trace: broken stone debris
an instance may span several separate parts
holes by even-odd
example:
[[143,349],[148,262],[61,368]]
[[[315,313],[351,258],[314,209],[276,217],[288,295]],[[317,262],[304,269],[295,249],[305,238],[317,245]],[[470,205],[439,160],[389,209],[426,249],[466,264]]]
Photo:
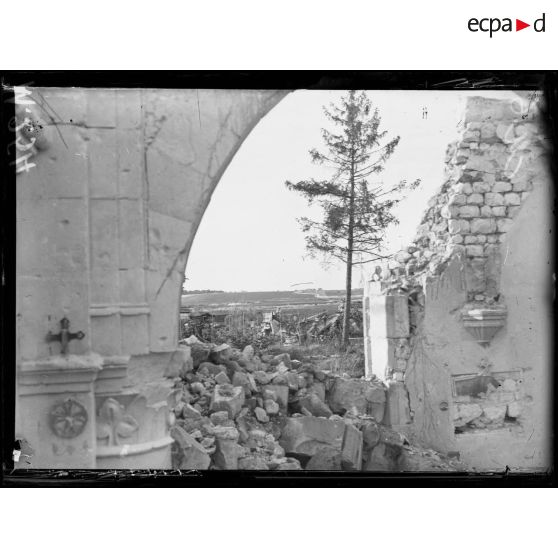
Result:
[[[256,350],[249,345],[240,350],[225,344],[217,346],[201,342],[192,336],[182,342],[183,353],[176,359],[179,377],[175,379],[181,394],[174,409],[175,423],[171,430],[173,439],[173,465],[179,469],[318,470],[398,470],[413,460],[403,460],[403,442],[401,436],[384,425],[387,387],[377,379],[360,379],[319,369],[310,356],[302,361],[292,359],[288,353],[273,354]],[[436,464],[445,462],[441,456]],[[422,455],[417,448],[414,453]]]

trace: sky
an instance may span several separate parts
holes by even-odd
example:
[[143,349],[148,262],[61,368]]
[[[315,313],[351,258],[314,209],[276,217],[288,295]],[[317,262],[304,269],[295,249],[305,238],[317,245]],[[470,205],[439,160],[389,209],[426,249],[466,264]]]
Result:
[[[187,263],[185,288],[189,290],[206,289],[232,291],[263,291],[305,288],[343,289],[345,284],[345,267],[341,262],[328,264],[321,259],[312,259],[306,254],[304,235],[296,219],[303,216],[319,219],[321,212],[318,206],[311,207],[301,195],[286,189],[285,181],[328,178],[330,171],[311,162],[308,150],[323,147],[321,129],[330,125],[321,108],[340,99],[344,91],[312,91],[300,90],[289,94],[260,121],[244,141],[220,180],[199,227]],[[395,212],[400,222],[386,231],[386,253],[393,253],[410,242],[421,219],[427,201],[442,185],[446,147],[455,140],[466,97],[476,95],[501,98],[512,96],[508,91],[478,91],[369,91],[368,95],[382,117],[381,130],[388,130],[385,140],[399,135],[401,140],[382,173],[370,179],[383,181],[386,187],[404,179],[410,182],[420,177],[422,185],[399,204]],[[353,273],[353,288],[359,288],[369,273],[370,266],[355,266]],[[428,113],[423,118],[423,107]]]

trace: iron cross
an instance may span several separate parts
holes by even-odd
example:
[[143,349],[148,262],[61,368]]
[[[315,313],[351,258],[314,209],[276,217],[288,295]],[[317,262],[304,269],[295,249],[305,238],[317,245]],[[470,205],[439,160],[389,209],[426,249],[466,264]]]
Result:
[[55,341],[61,343],[61,354],[67,354],[68,345],[71,340],[76,339],[83,339],[86,335],[81,331],[74,333],[70,333],[69,328],[70,322],[66,316],[60,320],[60,331],[58,334],[54,334],[49,331],[46,337],[46,341],[50,343]]

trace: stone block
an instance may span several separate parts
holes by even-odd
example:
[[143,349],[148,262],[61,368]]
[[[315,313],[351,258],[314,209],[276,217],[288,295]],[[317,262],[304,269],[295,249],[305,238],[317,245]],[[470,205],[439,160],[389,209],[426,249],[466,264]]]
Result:
[[470,218],[479,217],[480,213],[480,210],[478,206],[472,205],[467,205],[459,208],[459,215],[462,217]]
[[233,419],[238,415],[241,410],[245,400],[244,389],[239,386],[217,385],[214,389],[210,409],[212,411],[228,411],[230,419]]
[[90,249],[91,273],[91,303],[115,303],[120,300],[119,277],[118,271],[119,267],[118,208],[118,203],[114,200],[90,200],[90,224],[91,234]]
[[312,415],[318,417],[324,417],[329,418],[333,413],[329,406],[324,402],[320,399],[316,393],[309,393],[299,399],[299,404],[301,409],[305,409]]
[[148,315],[121,315],[120,319],[121,323],[122,347],[123,354],[138,355],[148,354],[149,350],[149,332]]
[[170,360],[165,370],[163,375],[168,378],[183,377],[193,369],[193,363],[191,355],[190,347],[186,346],[181,346],[171,354]]
[[267,413],[264,409],[260,407],[256,407],[254,410],[254,414],[255,414],[257,420],[262,423],[266,423],[269,422],[269,418]]
[[185,419],[191,419],[196,420],[200,419],[202,415],[201,414],[197,409],[189,404],[185,404],[182,409],[182,417]]
[[450,219],[449,221],[448,219],[448,230],[450,234],[459,234],[466,231],[463,231],[462,228],[461,224],[463,223],[467,223],[467,229],[468,231],[468,222],[463,220],[454,219]]
[[87,145],[89,163],[88,167],[89,171],[89,189],[91,198],[110,198],[115,199],[118,194],[118,153],[116,131],[113,129],[90,129],[88,132],[90,136]]
[[347,424],[345,430],[342,444],[341,457],[341,466],[343,470],[350,471],[358,471],[362,469],[363,436],[362,432],[352,425]]
[[485,195],[485,204],[489,206],[500,206],[504,205],[504,197],[503,195],[499,193],[490,192],[486,194]]
[[143,138],[141,129],[131,131],[119,128],[116,132],[117,165],[118,171],[118,175],[114,177],[118,185],[118,197],[139,200],[143,197],[144,186],[143,179],[143,172],[144,164],[143,155],[144,151]]
[[57,277],[67,275],[74,280],[86,272],[88,264],[87,243],[87,230],[82,226],[87,220],[87,210],[86,201],[79,199],[52,200],[43,200],[39,203],[32,202],[18,203],[16,227],[17,236],[16,257],[18,275],[32,275],[43,278],[51,274]]
[[521,204],[521,200],[520,195],[514,192],[510,193],[508,193],[504,195],[504,201],[505,205],[513,206],[517,206]]
[[506,215],[506,206],[495,206],[493,207],[492,208],[492,214],[496,217],[505,217]]
[[404,295],[378,295],[370,297],[370,336],[375,339],[396,338],[407,337],[409,334],[409,314],[407,297]]
[[502,181],[496,181],[493,187],[492,186],[492,191],[496,193],[501,193],[508,192],[512,190],[512,185],[510,182]]
[[450,195],[448,201],[448,205],[450,205],[461,206],[466,204],[468,199],[466,195],[462,194],[455,193]]
[[264,370],[254,371],[253,376],[256,382],[261,385],[266,385],[270,383],[272,381],[273,377],[272,375],[268,374],[264,371],[262,371]]
[[216,411],[218,412],[214,412],[210,415],[210,419],[212,423],[216,426],[223,425],[229,421],[229,415],[227,411]]
[[228,384],[230,383],[230,379],[225,371],[221,371],[214,377],[217,384],[221,385]]
[[480,216],[483,217],[491,217],[493,214],[492,208],[489,206],[481,206],[480,211]]
[[[95,407],[93,383],[102,366],[102,360],[96,355],[80,356],[71,354],[62,358],[58,356],[48,358],[42,361],[26,362],[18,371],[18,391],[19,395],[16,406],[18,416],[16,438],[23,437],[32,451],[24,453],[32,454],[30,459],[22,456],[19,466],[23,468],[76,469],[95,468]],[[66,417],[67,420],[53,419],[55,417]],[[28,459],[31,463],[25,464]]]
[[279,404],[275,401],[269,399],[264,402],[264,404],[265,412],[270,416],[274,416],[278,414],[280,409]]
[[334,448],[328,447],[324,447],[317,450],[315,454],[310,459],[306,465],[305,470],[314,470],[337,471],[342,470],[342,456],[340,451]]
[[170,431],[170,436],[174,439],[176,448],[175,452],[177,459],[176,467],[180,469],[197,470],[203,470],[208,469],[211,462],[211,459],[206,449],[192,436],[181,427],[175,424]]
[[118,284],[120,297],[118,301],[123,305],[128,305],[136,307],[144,307],[140,313],[148,314],[149,310],[146,301],[145,277],[143,268],[133,268],[129,269],[118,269]]
[[120,200],[118,203],[118,229],[119,269],[138,268],[143,268],[145,263],[144,260],[144,231],[145,225],[143,211],[143,202],[140,200]]
[[92,316],[90,321],[91,325],[91,347],[93,351],[103,355],[115,355],[122,354],[121,325],[121,318],[119,314],[114,314],[103,316]]
[[249,397],[252,392],[252,383],[250,382],[249,375],[245,372],[235,371],[232,377],[232,386],[239,386],[243,387],[246,396]]
[[233,470],[238,468],[238,460],[240,451],[240,447],[237,442],[239,437],[239,433],[237,429],[233,427],[221,426],[216,426],[214,432],[216,444],[216,449],[213,455],[213,461],[217,468],[221,470]]
[[310,457],[314,455],[317,451],[325,446],[329,446],[339,451],[341,451],[345,427],[344,421],[336,420],[331,420],[319,417],[288,417],[284,422],[281,435],[279,442],[287,454],[296,454]]
[[472,185],[472,190],[474,193],[483,194],[487,193],[491,191],[491,186],[487,182],[479,181],[478,182],[474,182]]
[[467,204],[472,205],[482,205],[484,202],[484,196],[481,194],[477,193],[473,193],[467,197]]
[[370,421],[364,424],[362,429],[363,439],[363,452],[367,455],[373,447],[375,447],[380,441],[381,435],[379,426],[376,422]]
[[287,412],[288,399],[289,391],[289,387],[285,385],[279,385],[271,384],[267,385],[265,389],[274,393],[276,400],[279,405],[281,411],[285,413]]
[[471,219],[471,234],[488,234],[496,232],[496,223],[495,219],[485,219],[480,218],[476,219]]
[[334,413],[342,415],[347,411],[354,412],[358,414],[367,414],[370,410],[371,402],[378,403],[385,403],[385,393],[382,402],[380,392],[383,392],[383,388],[373,386],[366,380],[337,377],[333,386],[328,394],[328,402],[331,409]]
[[407,297],[404,295],[388,295],[386,298],[386,337],[391,338],[399,338],[409,336],[409,314]]

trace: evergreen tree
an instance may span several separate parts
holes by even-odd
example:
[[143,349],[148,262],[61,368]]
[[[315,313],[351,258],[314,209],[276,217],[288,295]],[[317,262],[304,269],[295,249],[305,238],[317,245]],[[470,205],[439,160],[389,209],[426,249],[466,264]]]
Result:
[[387,190],[379,182],[369,183],[368,177],[382,172],[385,163],[393,153],[400,140],[399,136],[384,142],[387,131],[380,131],[381,118],[365,92],[350,91],[336,105],[332,103],[329,110],[324,107],[324,113],[332,125],[331,130],[322,129],[322,135],[326,148],[324,153],[312,148],[310,152],[313,163],[330,166],[334,172],[329,180],[307,180],[294,183],[287,181],[286,185],[289,189],[302,193],[311,203],[318,202],[323,211],[323,219],[319,222],[304,217],[298,220],[306,236],[307,249],[314,258],[320,253],[346,263],[346,294],[343,321],[342,343],[345,348],[349,343],[350,314],[353,266],[367,263],[382,258],[381,247],[386,227],[398,221],[391,210],[402,199],[395,194],[419,186],[419,179],[408,185],[405,180]]

